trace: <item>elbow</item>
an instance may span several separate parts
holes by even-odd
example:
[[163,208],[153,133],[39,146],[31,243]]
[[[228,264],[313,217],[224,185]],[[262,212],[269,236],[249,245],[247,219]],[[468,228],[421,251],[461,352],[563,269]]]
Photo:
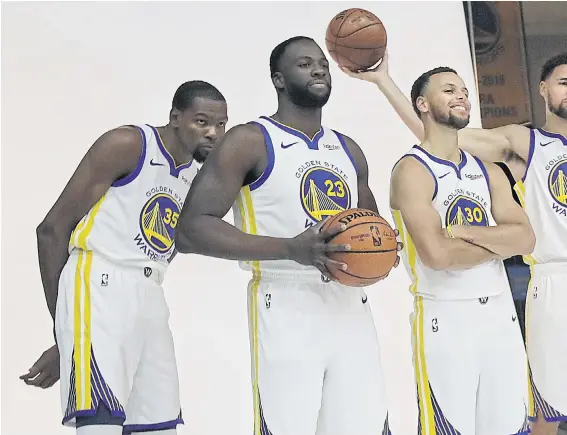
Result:
[[47,220],[43,220],[36,228],[36,235],[38,243],[44,240],[52,238],[56,232],[56,226],[51,222]]
[[176,230],[174,239],[175,243],[175,247],[178,252],[183,254],[200,253],[197,244],[197,236],[198,232],[194,224],[194,218],[192,220],[178,226],[177,230]]
[[433,251],[425,253],[421,256],[422,262],[427,268],[437,271],[445,270],[449,268],[449,259],[447,255],[441,250],[436,250],[438,251]]
[[535,247],[536,243],[536,237],[532,227],[528,224],[524,233],[524,237],[522,237],[522,243],[520,255],[530,255],[533,251]]

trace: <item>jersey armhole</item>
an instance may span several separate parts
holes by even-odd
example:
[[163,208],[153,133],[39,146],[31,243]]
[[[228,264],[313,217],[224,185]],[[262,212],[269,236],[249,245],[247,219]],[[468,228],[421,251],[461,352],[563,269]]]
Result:
[[415,154],[405,154],[394,164],[392,168],[392,172],[399,163],[400,162],[405,158],[409,157],[413,157],[414,158],[424,165],[431,175],[434,181],[435,185],[434,192],[431,200],[434,201],[437,195],[438,191],[438,184],[437,179],[433,171],[427,163],[419,156]]
[[535,150],[535,134],[534,129],[530,129],[530,136],[529,151],[528,158],[526,162],[526,168],[523,176],[521,180],[523,184],[524,181],[525,182],[526,177],[533,157]]
[[146,138],[144,131],[139,126],[129,125],[131,127],[135,127],[140,131],[142,139],[142,149],[137,165],[133,171],[124,177],[116,180],[110,185],[113,187],[121,187],[126,185],[135,180],[141,171],[145,160],[147,147]]
[[358,167],[355,160],[350,151],[342,134],[334,130],[331,130],[334,132],[338,139],[344,151],[347,155],[351,162],[354,168],[357,175],[358,176],[359,176],[359,172]]
[[275,156],[273,144],[270,136],[266,128],[260,122],[252,121],[247,124],[259,126],[262,132],[264,139],[264,143],[266,147],[267,155],[267,164],[265,169],[259,177],[255,180],[251,182],[247,183],[250,191],[254,191],[260,187],[266,182],[270,175],[273,169],[275,161]]

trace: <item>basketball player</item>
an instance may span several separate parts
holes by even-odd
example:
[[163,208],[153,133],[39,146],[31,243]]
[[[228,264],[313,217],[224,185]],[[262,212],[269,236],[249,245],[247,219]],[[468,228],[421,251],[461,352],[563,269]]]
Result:
[[[329,280],[327,266],[347,267],[327,257],[327,252],[348,250],[350,246],[328,244],[324,242],[343,229],[321,231],[323,219],[346,209],[360,207],[377,211],[375,199],[368,185],[368,166],[362,150],[352,139],[321,124],[322,109],[330,97],[331,83],[328,61],[319,46],[310,38],[299,36],[287,40],[275,47],[270,58],[271,77],[278,97],[278,110],[274,115],[232,128],[196,178],[181,213],[176,240],[177,250],[240,261],[241,268],[252,271],[253,277],[248,286],[253,385],[256,435],[337,435],[389,433],[378,340],[367,296],[362,288],[350,288]],[[232,205],[236,227],[222,220]]]
[[[549,59],[542,67],[539,91],[545,102],[546,122],[542,128],[531,128],[514,124],[492,129],[463,129],[459,131],[459,147],[485,160],[503,162],[507,164],[517,182],[515,189],[534,228],[537,240],[534,252],[523,258],[531,267],[531,280],[528,291],[526,310],[526,338],[531,377],[529,409],[533,435],[556,435],[558,422],[567,420],[567,371],[564,366],[567,353],[567,331],[563,326],[567,303],[567,293],[564,289],[567,278],[567,52]],[[376,83],[406,124],[419,138],[423,138],[423,126],[407,99],[389,76],[386,59],[375,71],[349,75]]]
[[180,411],[178,378],[172,337],[168,324],[169,313],[161,285],[169,263],[175,254],[174,235],[183,202],[197,171],[194,161],[202,163],[224,132],[227,119],[227,107],[223,95],[211,84],[199,80],[181,84],[174,96],[168,124],[162,128],[145,125],[119,127],[103,134],[88,151],[55,204],[37,229],[40,268],[49,310],[55,322],[56,346],[49,349],[23,379],[27,384],[46,387],[55,382],[53,369],[60,361],[62,403],[65,425],[76,426],[78,435],[118,435],[124,433],[150,432],[173,435],[177,425],[183,423]]
[[393,215],[405,246],[404,257],[406,268],[412,279],[411,291],[414,295],[413,330],[413,346],[419,410],[419,434],[444,433],[468,435],[507,434],[527,434],[527,366],[524,348],[510,289],[502,259],[513,255],[530,254],[535,243],[535,237],[526,214],[514,200],[504,173],[494,163],[486,163],[459,149],[457,131],[468,125],[470,108],[467,89],[458,75],[451,68],[437,68],[423,74],[414,83],[411,93],[413,106],[423,122],[425,133],[423,144],[412,148],[395,166],[392,174],[390,199]]

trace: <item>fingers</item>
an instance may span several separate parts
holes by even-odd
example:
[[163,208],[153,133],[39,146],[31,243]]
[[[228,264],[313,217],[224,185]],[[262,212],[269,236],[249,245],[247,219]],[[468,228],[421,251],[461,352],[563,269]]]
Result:
[[402,242],[397,242],[397,251],[402,251],[404,246]]
[[341,226],[332,226],[328,228],[320,233],[322,238],[325,240],[331,239],[332,238],[346,229],[346,225],[344,224],[339,225]]
[[33,379],[29,379],[25,381],[24,382],[28,385],[39,387],[48,377],[48,376],[47,372],[41,372],[38,376]]
[[321,274],[321,278],[323,282],[327,282],[334,281],[333,277],[327,268],[323,263],[319,262],[315,264],[315,265],[320,272]]
[[397,238],[399,235],[399,231],[396,229],[394,229],[394,233]]
[[397,256],[393,267],[395,268],[398,267],[398,266],[400,262],[400,258],[401,257]]
[[339,262],[331,259],[327,257],[326,259],[325,257],[325,263],[324,263],[327,269],[327,271],[329,267],[333,266],[338,269],[345,271],[349,268],[348,267],[346,263]]
[[327,252],[346,252],[351,250],[351,245],[347,244],[326,244],[324,247],[324,251]]
[[40,364],[41,358],[29,369],[29,370],[27,374],[20,376],[20,379],[27,380],[34,378],[39,374],[42,369]]
[[42,389],[46,389],[53,385],[58,379],[59,377],[54,374],[51,374],[46,377],[46,379],[39,385]]
[[314,230],[317,234],[318,233],[322,230],[321,229],[325,222],[325,220],[322,220],[318,222],[310,229]]

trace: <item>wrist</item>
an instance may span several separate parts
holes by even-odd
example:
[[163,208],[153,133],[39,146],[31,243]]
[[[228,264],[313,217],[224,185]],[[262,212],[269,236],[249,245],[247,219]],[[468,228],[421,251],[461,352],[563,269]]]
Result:
[[290,260],[295,261],[296,256],[294,247],[295,245],[295,237],[291,238],[282,239],[283,243],[283,247],[284,259],[286,260]]
[[379,89],[379,90],[383,92],[386,88],[394,82],[387,72],[385,73],[377,74],[374,78],[373,82]]
[[449,227],[451,232],[452,238],[456,238],[461,239],[467,241],[469,241],[470,238],[467,233],[468,233],[468,227],[463,225],[450,225]]

